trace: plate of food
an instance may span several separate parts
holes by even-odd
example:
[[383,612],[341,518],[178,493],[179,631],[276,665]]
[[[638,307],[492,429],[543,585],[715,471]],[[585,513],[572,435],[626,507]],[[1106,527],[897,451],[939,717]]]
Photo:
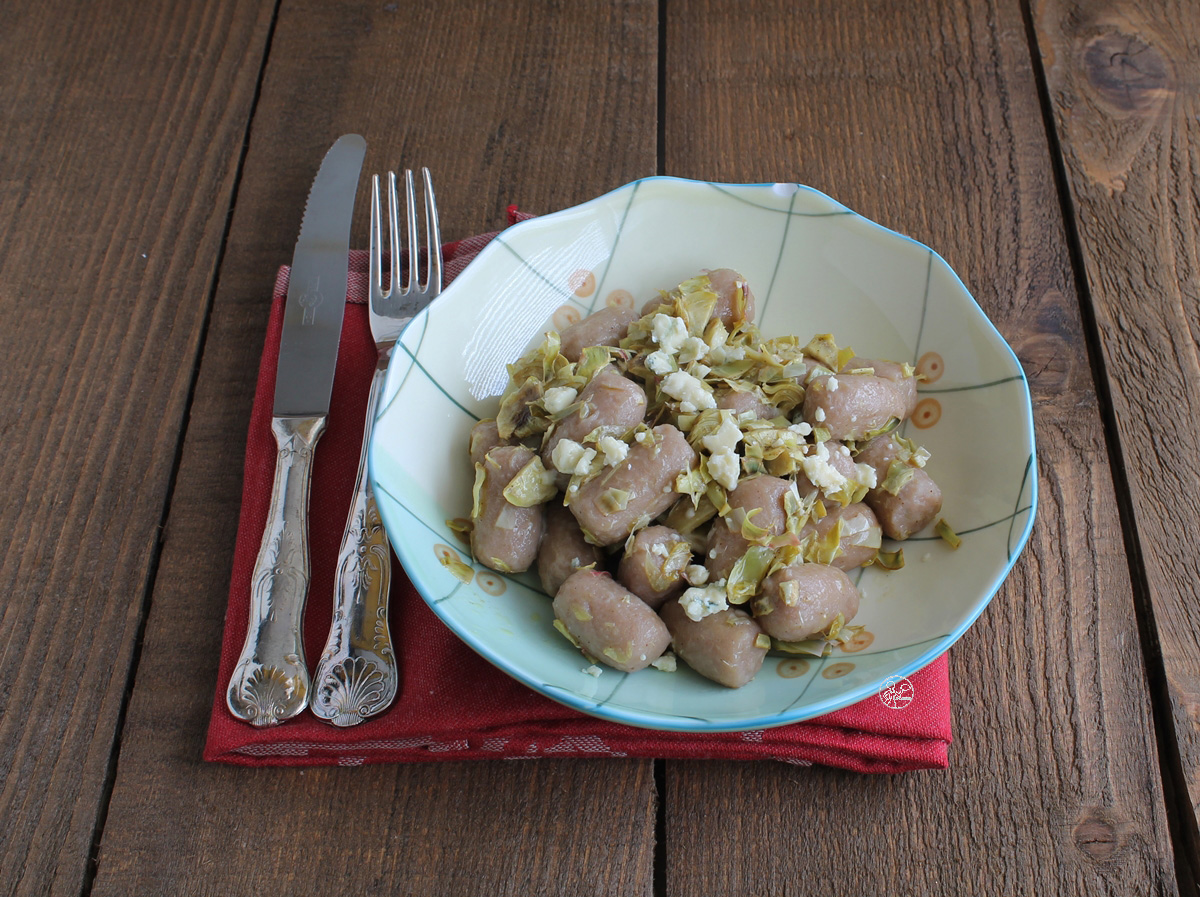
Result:
[[877,694],[888,682],[914,673],[949,649],[987,606],[1025,546],[1036,513],[1037,479],[1030,390],[1018,359],[948,264],[930,248],[864,218],[819,191],[794,184],[731,185],[656,176],[504,231],[402,335],[394,352],[369,450],[371,478],[389,537],[410,579],[437,616],[471,648],[528,687],[582,712],[620,723],[663,730],[709,732],[761,729],[809,719]]

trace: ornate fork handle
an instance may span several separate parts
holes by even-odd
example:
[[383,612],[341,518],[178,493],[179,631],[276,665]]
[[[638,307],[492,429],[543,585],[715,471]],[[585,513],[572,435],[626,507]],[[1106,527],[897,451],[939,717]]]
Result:
[[260,727],[277,725],[301,713],[309,701],[309,680],[304,657],[302,624],[310,577],[307,512],[315,445],[326,424],[324,416],[304,419],[274,418],[271,425],[278,447],[268,522],[252,574],[250,618],[246,639],[227,691],[227,706],[235,716]]
[[381,352],[369,394],[355,493],[339,553],[332,623],[329,635],[315,672],[311,709],[317,717],[336,726],[352,726],[386,709],[395,697],[399,674],[389,632],[388,601],[391,575],[390,548],[367,474],[368,445],[391,349]]

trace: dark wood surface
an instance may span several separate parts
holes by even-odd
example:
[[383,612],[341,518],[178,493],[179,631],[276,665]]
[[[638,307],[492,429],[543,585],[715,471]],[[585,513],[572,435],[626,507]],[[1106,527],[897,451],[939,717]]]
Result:
[[1193,461],[1200,456],[1200,350],[1200,263],[1197,233],[1200,222],[1197,99],[1200,95],[1200,7],[1190,3],[1076,4],[1050,1],[1034,20],[1071,212],[1068,220],[1086,276],[1086,307],[1095,320],[1115,441],[1117,476],[1122,483],[1133,558],[1151,626],[1145,645],[1158,700],[1165,716],[1166,760],[1193,846],[1196,812],[1200,805],[1200,604],[1197,599],[1197,549],[1194,539],[1174,522],[1195,519],[1200,503],[1200,484]]
[[[0,573],[0,894],[697,894],[876,893],[1165,894],[1195,891],[1197,802],[1200,798],[1200,615],[1195,600],[1198,555],[1187,530],[1199,509],[1196,193],[1199,16],[1193,3],[825,0],[578,2],[343,3],[235,0],[10,4],[0,35],[0,435],[4,438]],[[330,141],[347,130],[367,136],[366,172],[436,162],[444,236],[452,239],[501,226],[507,204],[553,212],[653,172],[730,181],[798,180],[828,192],[863,214],[936,247],[963,278],[1022,360],[1034,395],[1041,487],[1037,526],[1012,577],[951,655],[955,737],[949,770],[880,778],[769,763],[546,761],[255,771],[202,764],[239,503],[245,433],[275,267],[289,259],[313,168]],[[365,246],[365,204],[358,204],[354,243]]]

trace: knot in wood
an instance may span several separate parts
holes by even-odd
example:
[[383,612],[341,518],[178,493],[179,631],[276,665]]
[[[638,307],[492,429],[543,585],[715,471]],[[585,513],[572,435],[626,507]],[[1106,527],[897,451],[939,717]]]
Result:
[[1167,92],[1170,79],[1167,60],[1159,50],[1139,37],[1109,30],[1094,37],[1084,46],[1083,63],[1088,80],[1099,97],[1109,105],[1121,111],[1132,112],[1145,110],[1161,102]]
[[1073,832],[1073,841],[1078,850],[1094,862],[1104,862],[1112,859],[1123,845],[1125,839],[1122,828],[1109,808],[1096,807],[1086,809]]

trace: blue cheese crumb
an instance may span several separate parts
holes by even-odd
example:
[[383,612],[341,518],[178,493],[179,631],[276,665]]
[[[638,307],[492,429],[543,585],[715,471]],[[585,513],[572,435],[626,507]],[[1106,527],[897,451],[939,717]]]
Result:
[[647,368],[653,373],[657,375],[665,375],[675,370],[676,366],[672,360],[671,356],[663,350],[658,350],[647,355],[645,360]]
[[615,466],[625,459],[628,453],[628,445],[622,441],[612,436],[603,436],[596,445],[604,455],[604,465],[610,467]]
[[663,392],[681,402],[681,410],[684,404],[690,406],[692,410],[700,410],[716,408],[716,401],[712,394],[706,390],[701,380],[683,371],[676,371],[666,376],[662,383]]
[[689,335],[686,324],[679,318],[660,313],[657,313],[652,322],[652,338],[666,354],[673,355],[678,352]]
[[569,475],[584,474],[588,472],[592,461],[596,456],[596,451],[570,439],[563,438],[556,444],[551,456],[553,465],[559,472]]
[[573,403],[577,397],[577,391],[570,387],[551,387],[546,390],[543,399],[546,410],[552,414],[560,413]]
[[715,583],[687,589],[679,599],[682,608],[690,619],[694,621],[700,621],[705,617],[719,612],[728,608],[725,579]]

